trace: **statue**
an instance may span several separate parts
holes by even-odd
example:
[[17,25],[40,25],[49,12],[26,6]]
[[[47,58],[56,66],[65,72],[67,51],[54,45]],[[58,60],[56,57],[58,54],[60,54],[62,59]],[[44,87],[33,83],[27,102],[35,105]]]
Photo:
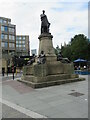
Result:
[[49,23],[46,15],[43,13],[45,13],[44,9],[43,12],[42,10],[43,14],[40,15],[41,19],[41,34],[44,33],[49,33],[49,31],[50,23]]

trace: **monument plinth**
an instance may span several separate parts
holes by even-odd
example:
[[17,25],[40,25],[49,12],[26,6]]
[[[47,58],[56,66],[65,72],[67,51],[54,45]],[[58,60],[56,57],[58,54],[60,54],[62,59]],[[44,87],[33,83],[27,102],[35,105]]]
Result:
[[49,33],[44,33],[42,34],[38,37],[39,41],[39,53],[40,55],[41,51],[44,51],[46,57],[46,61],[49,62],[58,60],[57,59],[57,58],[55,54],[55,49],[54,51],[52,40],[53,36]]
[[85,79],[83,78],[79,78],[78,75],[73,74],[74,72],[74,70],[73,63],[63,63],[59,61],[57,61],[57,58],[55,54],[55,51],[54,51],[52,39],[53,37],[49,31],[50,24],[47,19],[47,17],[44,13],[46,12],[44,10],[42,15],[41,13],[41,35],[38,37],[39,41],[39,56],[41,53],[41,51],[44,51],[46,59],[45,63],[43,64],[39,64],[36,62],[31,65],[25,66],[23,68],[23,75],[21,80],[18,81],[20,81],[27,84],[28,85],[29,85],[34,88],[38,88],[50,86],[54,85],[58,85],[66,83],[80,81]]

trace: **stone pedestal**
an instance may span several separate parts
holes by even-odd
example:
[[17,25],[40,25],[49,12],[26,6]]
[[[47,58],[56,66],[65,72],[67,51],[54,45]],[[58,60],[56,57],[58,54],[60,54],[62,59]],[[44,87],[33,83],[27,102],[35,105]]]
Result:
[[38,37],[39,41],[39,53],[40,55],[41,51],[44,51],[46,58],[46,60],[47,62],[56,61],[57,58],[55,54],[55,49],[54,51],[52,40],[53,36],[49,33],[47,34],[42,34]]
[[75,75],[74,72],[73,64],[71,63],[62,63],[59,61],[57,61],[57,57],[56,57],[52,42],[52,40],[53,36],[50,33],[46,34],[41,34],[39,37],[39,55],[43,49],[44,52],[46,57],[46,63],[44,64],[39,64],[35,63],[32,65],[28,66],[24,66],[23,71],[23,75],[21,80],[18,80],[25,83],[28,85],[29,85],[34,88],[38,88],[45,87],[53,85],[58,85],[66,83],[79,81],[84,80],[83,78],[79,78],[78,75]]

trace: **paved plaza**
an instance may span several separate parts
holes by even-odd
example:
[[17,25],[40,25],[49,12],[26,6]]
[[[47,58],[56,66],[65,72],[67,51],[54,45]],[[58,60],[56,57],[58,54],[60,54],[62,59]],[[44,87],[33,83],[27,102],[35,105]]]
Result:
[[16,80],[7,80],[2,82],[2,96],[3,100],[0,99],[0,102],[2,102],[2,114],[3,118],[22,118],[20,117],[31,118],[88,118],[88,79],[90,79],[90,76],[84,75],[79,77],[84,77],[87,79],[84,81],[76,82],[59,85],[55,86],[47,87],[39,89],[34,89]]

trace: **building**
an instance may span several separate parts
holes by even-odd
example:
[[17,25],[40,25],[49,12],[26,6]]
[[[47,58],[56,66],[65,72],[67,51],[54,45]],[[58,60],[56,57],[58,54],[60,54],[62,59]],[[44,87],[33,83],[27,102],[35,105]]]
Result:
[[18,56],[29,56],[30,54],[29,40],[29,36],[27,35],[17,35],[16,38],[16,52]]
[[16,25],[11,24],[11,19],[3,17],[0,17],[0,46],[2,49],[2,66],[5,70],[6,72],[8,64],[8,60],[10,59],[11,54],[14,54],[16,50]]
[[5,71],[6,72],[8,68],[10,68],[12,64],[12,57],[16,56],[14,55],[22,56],[26,56],[30,55],[29,39],[29,36],[27,35],[17,35],[16,37],[16,25],[12,24],[11,23],[11,19],[3,17],[0,17],[0,51],[2,52],[2,56],[0,56],[1,59],[0,59],[0,63],[2,63],[2,67]]
[[10,53],[15,52],[16,48],[16,25],[11,24],[11,19],[2,17],[0,17],[0,46],[2,47],[2,51],[3,55],[5,54],[6,55]]
[[37,54],[37,49],[32,49],[31,51],[31,55],[35,54],[36,56]]

